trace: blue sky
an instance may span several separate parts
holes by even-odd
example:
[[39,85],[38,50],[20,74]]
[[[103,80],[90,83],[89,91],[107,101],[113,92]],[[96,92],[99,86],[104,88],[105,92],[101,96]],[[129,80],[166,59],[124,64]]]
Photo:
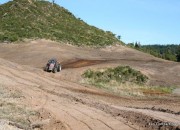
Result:
[[[180,44],[180,0],[55,0],[55,2],[67,9],[71,12],[77,17],[82,19],[89,24],[95,26],[104,30],[113,32],[114,34],[121,35],[123,41],[127,43],[139,41],[142,44]],[[0,0],[0,4],[6,2],[9,0]]]

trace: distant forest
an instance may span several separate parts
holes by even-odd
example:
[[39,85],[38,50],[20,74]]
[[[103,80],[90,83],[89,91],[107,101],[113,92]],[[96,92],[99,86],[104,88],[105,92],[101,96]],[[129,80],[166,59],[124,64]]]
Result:
[[142,51],[146,53],[148,53],[156,57],[157,57],[168,60],[180,62],[180,44],[178,45],[173,45],[175,44],[169,45],[139,45],[141,44],[137,42],[135,43],[130,43],[126,45],[129,46],[138,50]]

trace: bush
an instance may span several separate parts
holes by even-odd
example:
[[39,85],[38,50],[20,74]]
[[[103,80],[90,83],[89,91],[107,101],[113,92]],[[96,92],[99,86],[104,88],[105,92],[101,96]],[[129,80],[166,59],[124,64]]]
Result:
[[128,66],[119,66],[115,68],[109,68],[103,71],[104,72],[99,71],[95,71],[89,70],[85,71],[83,75],[82,75],[83,77],[88,79],[94,82],[94,83],[98,82],[107,83],[113,80],[114,80],[119,83],[124,83],[129,82],[139,84],[145,84],[147,82],[148,78],[148,77],[144,75],[139,71],[133,69]]
[[6,33],[1,35],[0,36],[0,41],[2,42],[6,41],[10,42],[14,42],[18,40],[18,36],[15,34],[10,33]]
[[92,70],[88,70],[82,75],[87,78],[92,78],[94,73]]

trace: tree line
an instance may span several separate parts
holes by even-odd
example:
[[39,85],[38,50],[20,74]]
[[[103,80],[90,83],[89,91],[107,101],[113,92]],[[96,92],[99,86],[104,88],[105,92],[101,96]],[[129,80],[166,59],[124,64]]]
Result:
[[140,42],[136,42],[134,43],[128,43],[127,46],[129,46],[138,50],[142,51],[146,53],[148,53],[156,57],[157,57],[168,60],[180,62],[180,44],[178,45],[170,44],[172,45],[157,45],[159,44],[153,45],[141,45]]

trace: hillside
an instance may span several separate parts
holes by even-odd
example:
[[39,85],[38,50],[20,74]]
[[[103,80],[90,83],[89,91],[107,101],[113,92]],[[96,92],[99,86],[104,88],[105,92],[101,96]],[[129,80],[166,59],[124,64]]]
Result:
[[[137,129],[150,130],[164,129],[171,130],[180,128],[180,98],[177,94],[166,93],[158,90],[164,86],[168,86],[165,88],[171,88],[171,86],[178,86],[180,83],[180,74],[179,76],[180,68],[179,63],[163,60],[125,46],[119,45],[98,49],[100,48],[92,48],[71,46],[48,40],[44,40],[39,40],[31,41],[24,44],[0,44],[0,105],[0,128],[7,130],[12,127],[12,125],[22,129],[43,130],[51,130],[55,129],[60,130],[133,130]],[[131,74],[135,76],[140,73],[134,70],[138,70],[144,75],[148,76],[148,82],[151,86],[148,88],[144,86],[125,84],[119,85],[111,79],[120,78],[109,74],[115,73],[123,78],[124,78],[121,72],[125,73],[128,78],[134,79]],[[111,84],[104,86],[109,88],[97,87],[86,83],[84,79],[81,75],[89,69],[96,73],[101,72],[99,78],[105,78],[106,76],[110,76]],[[51,57],[57,58],[62,65],[63,70],[59,73],[48,73],[43,71],[43,67]],[[164,126],[157,124],[167,123],[167,122],[172,123]],[[133,70],[127,67],[123,68],[116,66],[130,66]],[[2,128],[2,118],[6,123]],[[11,127],[5,127],[9,124]],[[158,125],[148,125],[150,124],[156,124]],[[115,68],[116,69],[109,69],[107,68]],[[93,78],[96,78],[98,74]]]
[[67,42],[71,44],[79,45],[94,46],[101,46],[110,45],[117,42],[122,43],[115,36],[112,32],[108,31],[104,31],[93,26],[89,25],[79,18],[76,18],[72,13],[56,4],[53,4],[47,1],[24,0],[14,0],[7,3],[0,5],[0,41],[3,42],[3,41],[12,42],[25,39],[34,39],[38,38],[51,39],[51,40]]

